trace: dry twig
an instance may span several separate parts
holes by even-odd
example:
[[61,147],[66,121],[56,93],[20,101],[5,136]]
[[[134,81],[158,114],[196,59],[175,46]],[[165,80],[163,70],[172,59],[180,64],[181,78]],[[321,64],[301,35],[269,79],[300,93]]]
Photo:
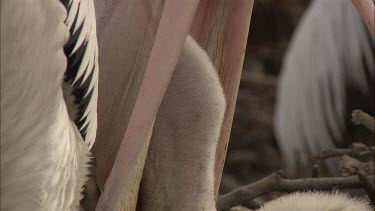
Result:
[[366,113],[360,110],[354,110],[352,113],[353,122],[360,124],[364,126],[368,129],[373,133],[375,132],[375,122],[374,117],[373,117]]
[[344,155],[348,155],[355,158],[362,160],[373,160],[375,157],[375,149],[372,145],[371,147],[365,145],[361,143],[353,143],[351,148],[342,148],[330,149],[324,150],[319,153],[319,155],[315,156],[315,160],[322,160],[333,157],[340,157]]
[[[266,193],[278,191],[285,192],[289,192],[305,190],[326,190],[339,189],[358,188],[362,188],[363,183],[358,176],[341,177],[325,178],[316,178],[294,179],[286,179],[285,173],[283,171],[279,171],[272,174],[267,177],[260,180],[256,182],[240,188],[236,189],[229,193],[222,196],[218,199],[217,206],[218,211],[224,211],[228,210],[232,207],[239,205],[243,205],[248,204],[248,202]],[[375,179],[374,174],[367,177],[371,180]]]
[[[313,171],[312,178],[296,179],[287,179],[284,171],[279,171],[268,176],[256,182],[234,190],[220,197],[217,202],[217,211],[226,211],[233,207],[240,205],[248,207],[252,209],[257,209],[260,205],[257,198],[265,194],[273,192],[287,192],[313,190],[323,190],[342,189],[361,188],[365,189],[373,204],[375,201],[375,146],[367,146],[361,143],[353,143],[350,148],[338,149],[330,149],[322,151],[319,155],[315,157],[315,165],[313,165]],[[316,161],[327,159],[333,157],[341,157],[340,166],[340,172],[344,177],[319,178],[319,166]],[[361,124],[373,132],[374,132],[374,118],[359,110],[355,110],[352,114],[354,122]]]
[[357,175],[360,170],[366,173],[366,174],[373,175],[375,172],[374,160],[371,160],[366,162],[362,162],[354,158],[347,155],[343,155],[341,160],[340,163],[340,172],[342,176],[344,176]]
[[367,173],[362,170],[359,170],[358,173],[359,178],[363,185],[363,187],[366,191],[372,203],[374,203],[375,201],[375,190],[374,177],[369,176]]

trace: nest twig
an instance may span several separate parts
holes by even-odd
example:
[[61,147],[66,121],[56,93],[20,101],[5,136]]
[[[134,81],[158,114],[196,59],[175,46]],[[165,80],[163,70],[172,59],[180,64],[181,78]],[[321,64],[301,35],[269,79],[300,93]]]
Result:
[[[253,209],[257,209],[261,204],[256,199],[265,194],[273,192],[287,192],[313,190],[322,190],[343,189],[362,188],[366,191],[373,205],[375,201],[375,146],[367,146],[361,143],[353,143],[350,148],[340,149],[330,149],[322,151],[320,154],[314,157],[315,163],[313,166],[312,178],[294,179],[288,179],[283,171],[278,171],[256,182],[236,189],[220,197],[217,202],[217,211],[226,211],[233,207],[240,205]],[[320,171],[318,161],[327,159],[333,157],[341,157],[340,166],[340,172],[342,177],[331,177],[327,178],[319,177]],[[359,110],[352,112],[353,122],[364,126],[374,133],[375,128],[374,123],[374,118]]]
[[329,149],[321,151],[316,157],[315,155],[315,160],[322,160],[333,157],[342,157],[340,156],[346,155],[362,160],[370,160],[375,158],[375,147],[373,146],[367,146],[361,143],[353,143],[351,147],[349,148],[341,148]]
[[240,205],[254,209],[258,208],[260,204],[255,199],[267,193],[276,192],[287,192],[313,190],[351,189],[352,188],[363,188],[367,193],[373,204],[375,200],[375,162],[375,149],[373,146],[369,146],[359,143],[353,143],[350,148],[342,149],[331,149],[322,151],[319,155],[314,158],[317,160],[323,160],[332,157],[341,157],[340,166],[340,170],[342,177],[319,178],[319,165],[317,164],[313,165],[313,171],[312,178],[294,179],[288,179],[283,171],[278,171],[256,182],[234,190],[231,192],[222,196],[218,199],[217,206],[218,211],[225,211],[235,206]]
[[[326,190],[339,189],[362,188],[364,185],[363,181],[361,180],[359,176],[339,177],[325,178],[315,178],[293,179],[287,179],[283,171],[279,171],[272,174],[267,177],[260,180],[256,182],[234,190],[231,192],[222,196],[218,199],[217,206],[218,211],[224,211],[228,210],[233,207],[239,205],[245,205],[256,198],[270,192],[280,191],[281,192],[289,192],[305,190]],[[367,175],[368,180],[375,180],[375,175]]]
[[375,122],[374,117],[373,117],[366,113],[360,110],[354,110],[352,113],[353,122],[359,124],[363,125],[364,126],[368,129],[373,133],[375,132]]

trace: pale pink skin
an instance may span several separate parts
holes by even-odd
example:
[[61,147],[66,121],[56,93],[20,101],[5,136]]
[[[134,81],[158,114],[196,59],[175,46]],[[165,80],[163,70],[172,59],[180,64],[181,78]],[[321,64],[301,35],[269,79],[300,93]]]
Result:
[[372,0],[352,0],[353,3],[357,9],[361,17],[366,24],[367,27],[374,37],[374,23],[375,25],[374,17],[374,4]]

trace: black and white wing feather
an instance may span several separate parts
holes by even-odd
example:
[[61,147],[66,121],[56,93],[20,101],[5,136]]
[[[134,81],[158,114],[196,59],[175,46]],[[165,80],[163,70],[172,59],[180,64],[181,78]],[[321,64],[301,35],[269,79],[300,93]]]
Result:
[[66,69],[63,85],[64,95],[67,105],[70,117],[74,120],[83,138],[90,148],[91,148],[95,141],[97,124],[97,109],[99,68],[98,63],[98,49],[96,33],[96,21],[94,4],[92,0],[60,0],[67,9],[67,15],[66,24],[70,30],[70,38],[68,42],[64,47],[64,51],[67,57],[67,71]]

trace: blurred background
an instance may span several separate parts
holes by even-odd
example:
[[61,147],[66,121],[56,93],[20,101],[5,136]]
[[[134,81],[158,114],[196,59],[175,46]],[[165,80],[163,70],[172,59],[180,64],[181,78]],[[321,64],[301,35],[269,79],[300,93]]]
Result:
[[296,26],[311,0],[256,0],[254,4],[242,75],[227,154],[220,189],[220,194],[228,192],[235,188],[248,184],[266,176],[276,170],[281,169],[281,157],[275,139],[273,128],[274,108],[277,83],[283,57]]
[[[374,136],[363,127],[355,125],[351,122],[351,112],[356,109],[361,109],[374,116],[374,39],[367,29],[354,6],[350,0],[326,0],[316,1],[299,31],[299,35],[290,52],[284,71],[288,70],[283,76],[283,89],[278,115],[278,130],[280,147],[276,142],[274,125],[276,96],[282,63],[294,32],[304,13],[312,1],[308,0],[255,0],[254,5],[246,52],[231,134],[220,189],[221,195],[234,189],[256,181],[280,169],[285,169],[282,159],[288,160],[288,166],[294,166],[294,175],[288,176],[303,177],[311,175],[311,158],[324,149],[336,147],[348,147],[351,142],[361,142],[374,145]],[[339,176],[338,160],[332,159],[324,161],[324,165],[320,165],[321,176]],[[280,148],[284,149],[284,157],[281,157]]]

